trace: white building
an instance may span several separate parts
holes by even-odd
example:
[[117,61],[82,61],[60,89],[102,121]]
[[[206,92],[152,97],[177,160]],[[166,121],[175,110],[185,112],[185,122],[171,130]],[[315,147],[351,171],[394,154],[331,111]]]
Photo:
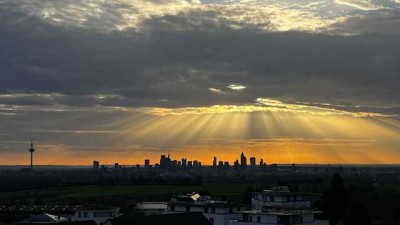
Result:
[[252,200],[252,209],[257,210],[261,210],[265,208],[311,208],[311,203],[310,199],[308,195],[295,193],[291,192],[287,186],[276,186],[269,190],[265,190],[262,192],[254,193]]
[[329,225],[328,221],[315,220],[314,213],[319,213],[318,211],[308,210],[286,210],[280,210],[266,210],[260,211],[256,210],[239,212],[237,219],[231,221],[229,225],[250,225],[257,224],[280,225],[290,225],[294,224],[299,225]]
[[72,218],[71,216],[71,221],[86,221],[91,220],[95,221],[98,225],[103,225],[107,220],[113,218],[118,217],[120,216],[119,209],[120,208],[112,208],[106,209],[99,207],[93,206],[89,206],[91,207],[86,207],[80,208],[75,210],[75,214]]
[[266,190],[262,192],[254,193],[252,199],[251,210],[238,212],[236,219],[230,221],[229,225],[251,225],[255,224],[278,225],[290,225],[294,224],[301,225],[329,225],[328,221],[323,221],[315,219],[314,215],[321,212],[311,209],[311,203],[310,199],[307,195],[290,192],[289,188],[285,186],[277,186],[270,190]]
[[201,196],[196,193],[185,195],[179,195],[172,198],[167,204],[167,211],[164,213],[179,213],[196,212],[200,212],[210,221],[215,225],[228,225],[230,221],[237,218],[237,212],[244,209],[234,203],[227,201],[216,201],[212,200],[210,196]]

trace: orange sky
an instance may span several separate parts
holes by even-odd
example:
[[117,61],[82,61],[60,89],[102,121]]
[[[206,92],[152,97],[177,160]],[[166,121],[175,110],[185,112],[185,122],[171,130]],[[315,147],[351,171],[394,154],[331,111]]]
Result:
[[[123,165],[143,164],[144,159],[150,159],[152,164],[159,162],[160,155],[170,153],[172,159],[181,159],[183,156],[189,160],[200,160],[204,165],[211,164],[213,156],[217,156],[218,160],[228,161],[232,164],[234,160],[238,159],[242,150],[249,159],[252,156],[256,156],[257,164],[262,157],[266,163],[297,163],[340,164],[344,163],[371,164],[396,164],[400,163],[400,152],[381,145],[373,141],[359,141],[333,140],[299,140],[277,139],[275,140],[255,140],[237,141],[227,145],[203,146],[193,146],[181,149],[177,149],[165,150],[165,153],[145,150],[135,149],[111,152],[80,152],[70,151],[61,149],[57,152],[48,153],[41,151],[40,145],[38,146],[34,156],[34,160],[35,164],[82,165],[87,165],[91,164],[93,160],[98,160],[103,164],[112,164],[117,162]],[[0,164],[6,165],[10,163],[22,165],[29,163],[29,152],[23,155],[19,154],[10,154],[0,158]]]

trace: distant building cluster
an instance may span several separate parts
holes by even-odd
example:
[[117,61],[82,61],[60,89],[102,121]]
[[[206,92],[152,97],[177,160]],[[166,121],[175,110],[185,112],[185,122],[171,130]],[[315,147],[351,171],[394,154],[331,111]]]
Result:
[[[136,165],[137,168],[143,168],[147,170],[155,169],[160,170],[168,171],[179,170],[200,170],[203,166],[202,162],[198,160],[188,160],[187,158],[183,158],[179,160],[175,159],[172,159],[170,154],[166,155],[161,155],[159,162],[152,165],[150,159],[145,159],[143,165]],[[216,155],[213,158],[212,168],[216,171],[231,170],[229,169],[241,170],[261,168],[261,169],[269,167],[272,170],[278,166],[275,164],[267,165],[261,157],[260,161],[257,163],[256,157],[250,157],[248,162],[247,158],[243,152],[242,152],[239,159],[235,160],[232,165],[227,161],[222,160],[218,161]],[[106,165],[100,165],[99,161],[93,161],[93,170],[106,170],[108,169]],[[121,165],[115,162],[114,167],[115,170],[121,169]]]
[[[167,155],[169,156],[163,155],[162,154],[160,160],[159,165],[157,162],[154,166],[155,168],[159,168],[163,170],[167,170],[184,169],[182,170],[189,169],[200,169],[202,166],[201,162],[196,160],[192,161],[189,161],[185,158],[180,159],[182,160],[175,160],[171,159],[170,154]],[[151,165],[149,163],[148,167],[144,167],[148,169],[149,169]],[[144,161],[149,161],[148,159]]]
[[[244,170],[248,168],[266,168],[267,166],[267,164],[261,158],[259,164],[256,163],[256,157],[250,157],[250,166],[248,163],[247,158],[243,152],[242,152],[240,156],[240,160],[241,161],[237,160],[233,163],[233,167],[234,169],[239,170]],[[232,168],[232,167],[228,161],[217,161],[217,157],[214,156],[213,161],[213,167],[214,169],[223,170],[227,170],[231,168]]]

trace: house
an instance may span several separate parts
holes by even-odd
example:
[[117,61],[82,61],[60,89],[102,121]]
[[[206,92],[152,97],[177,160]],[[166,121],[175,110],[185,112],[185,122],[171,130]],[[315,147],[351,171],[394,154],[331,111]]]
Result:
[[280,225],[290,225],[294,224],[301,225],[329,225],[328,221],[322,220],[317,220],[314,215],[322,212],[314,210],[311,207],[311,202],[309,196],[305,194],[295,193],[291,192],[287,186],[276,186],[269,190],[265,190],[262,192],[258,192],[254,193],[251,202],[251,210],[243,211],[238,212],[236,219],[230,221],[229,225],[250,225],[257,224]]
[[211,225],[211,222],[200,213],[182,213],[180,214],[166,214],[158,215],[142,216],[126,217],[114,218],[107,221],[104,225],[162,225],[187,225],[185,224],[192,225]]
[[201,213],[214,225],[228,225],[230,220],[237,218],[237,212],[244,208],[235,203],[228,201],[218,201],[212,200],[211,196],[201,196],[195,192],[191,194],[174,196],[167,204],[167,210],[164,214],[187,213],[195,212],[197,213]]
[[307,208],[311,207],[311,201],[308,195],[299,193],[295,193],[291,192],[287,186],[276,186],[269,190],[264,190],[263,192],[259,192],[252,194],[254,195],[251,201],[252,209],[257,210],[261,210],[264,208]]
[[95,221],[97,225],[102,225],[109,219],[115,218],[120,216],[119,208],[104,208],[100,206],[92,205],[90,206],[80,207],[75,210],[75,214],[71,217],[71,221],[82,221],[91,220]]
[[255,224],[282,225],[290,225],[294,224],[299,225],[329,225],[328,221],[316,220],[313,214],[320,213],[319,211],[311,210],[297,210],[282,209],[278,210],[264,210],[260,211],[256,210],[245,211],[239,212],[237,220],[233,220],[228,224],[233,225],[251,225]]

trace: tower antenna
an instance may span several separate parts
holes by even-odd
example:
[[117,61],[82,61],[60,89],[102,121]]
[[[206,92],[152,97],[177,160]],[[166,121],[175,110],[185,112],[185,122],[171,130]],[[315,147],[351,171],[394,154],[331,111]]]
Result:
[[32,139],[31,141],[31,146],[29,150],[30,154],[31,152],[30,165],[30,169],[33,170],[33,152],[35,151]]

